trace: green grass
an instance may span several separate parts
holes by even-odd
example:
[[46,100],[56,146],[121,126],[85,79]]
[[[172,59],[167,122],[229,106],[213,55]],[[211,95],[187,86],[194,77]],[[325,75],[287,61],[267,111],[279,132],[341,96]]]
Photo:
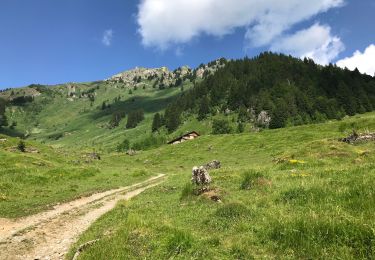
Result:
[[[153,115],[157,112],[162,112],[166,107],[176,96],[181,94],[180,88],[169,88],[162,90],[152,88],[152,82],[144,81],[147,86],[145,89],[140,88],[133,90],[133,94],[129,94],[129,88],[122,83],[112,84],[104,82],[80,83],[76,85],[77,98],[71,99],[67,96],[68,92],[66,84],[49,87],[49,92],[36,97],[33,102],[23,106],[13,106],[7,109],[7,115],[10,123],[17,122],[14,131],[26,134],[28,139],[50,144],[56,147],[89,149],[93,147],[102,151],[109,152],[114,151],[117,144],[126,139],[130,140],[132,144],[141,142],[151,134],[151,126]],[[122,119],[119,126],[113,129],[107,128],[113,112],[119,111],[127,113],[141,108],[145,111],[145,119],[134,129],[125,129],[127,118]],[[94,90],[96,94],[94,103],[84,97],[78,98],[79,94],[88,90]],[[192,84],[187,81],[183,84],[185,90],[191,89]],[[104,101],[110,108],[104,110],[100,109]],[[15,91],[28,91],[30,88],[23,88]]]
[[[147,170],[169,174],[167,181],[128,202],[120,203],[116,209],[103,216],[88,229],[71,249],[70,257],[79,244],[98,238],[102,239],[83,253],[80,259],[106,258],[115,259],[161,259],[170,258],[193,259],[268,259],[373,259],[375,255],[375,223],[373,216],[375,209],[375,193],[373,187],[375,180],[375,146],[373,142],[356,145],[343,144],[337,140],[350,131],[353,124],[360,130],[375,131],[375,112],[338,121],[249,134],[214,136],[204,136],[194,141],[175,146],[167,146],[141,153],[132,159],[135,164],[147,160]],[[192,167],[214,159],[222,161],[222,169],[210,171],[213,181],[211,186],[221,198],[221,203],[214,202],[204,196],[193,195],[193,187],[188,184]]]
[[0,144],[0,217],[8,217],[13,218],[32,214],[46,209],[59,202],[71,200],[80,196],[117,187],[124,186],[143,180],[156,173],[148,170],[142,162],[130,165],[129,158],[123,156],[120,162],[116,156],[101,154],[101,160],[93,160],[87,157],[87,154],[93,151],[79,151],[58,149],[38,144],[34,142],[26,141],[26,149],[32,147],[38,150],[40,153],[22,153],[16,150],[18,139],[0,136],[0,138],[7,138],[6,142]]

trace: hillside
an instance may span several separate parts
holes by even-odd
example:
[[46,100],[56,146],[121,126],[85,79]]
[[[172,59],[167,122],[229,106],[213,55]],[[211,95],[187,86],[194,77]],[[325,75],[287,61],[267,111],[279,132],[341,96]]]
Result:
[[[70,83],[53,86],[31,85],[24,88],[7,90],[0,93],[0,221],[17,223],[18,218],[44,212],[86,196],[119,188],[113,195],[111,204],[105,196],[94,204],[87,203],[80,211],[71,210],[58,216],[60,220],[68,215],[72,220],[103,208],[101,215],[113,208],[105,206],[107,202],[114,206],[127,186],[140,183],[154,176],[164,176],[159,185],[146,191],[129,202],[120,202],[115,209],[102,216],[71,245],[67,240],[64,245],[72,246],[67,257],[71,258],[79,246],[89,241],[79,259],[270,259],[288,258],[293,259],[321,258],[350,259],[375,259],[375,223],[373,219],[375,196],[372,186],[375,181],[375,148],[373,140],[375,127],[375,78],[332,66],[323,67],[310,60],[300,60],[288,56],[265,53],[255,58],[232,61],[221,59],[192,70],[184,66],[172,72],[165,68],[150,69],[142,68],[122,72],[102,81],[82,83]],[[208,171],[212,178],[212,183],[203,187],[191,184],[191,169],[214,160],[220,160],[222,168]],[[7,242],[0,241],[2,248],[13,248],[13,244],[19,246],[19,252],[29,253],[39,246],[43,236],[32,237],[39,232],[40,224],[23,240],[15,236]],[[176,145],[165,145],[169,140],[193,129],[202,135],[195,140]],[[367,140],[348,144],[340,140],[354,132],[373,136]],[[54,241],[62,247],[56,234],[52,234]],[[71,229],[69,239],[78,235]],[[52,232],[54,220],[49,220]],[[66,254],[67,247],[60,250]]]
[[[339,137],[346,136],[354,127],[360,131],[375,131],[375,113],[344,119],[343,121],[265,131],[260,133],[233,135],[208,136],[176,146],[167,146],[136,156],[139,161],[148,160],[148,167],[154,171],[167,173],[168,181],[129,202],[120,203],[117,208],[100,219],[85,233],[70,251],[74,253],[77,246],[94,239],[100,239],[97,243],[84,250],[79,259],[105,258],[118,259],[163,259],[170,258],[193,259],[303,259],[307,258],[328,259],[373,259],[375,255],[375,223],[372,216],[375,209],[375,194],[372,186],[375,181],[375,147],[373,142],[351,145],[338,141]],[[190,184],[191,168],[195,165],[200,165],[214,159],[220,160],[222,168],[209,171],[212,177],[211,192],[198,196],[194,194],[195,187]],[[210,199],[214,195],[220,197],[221,203]]]
[[[194,71],[185,66],[170,72],[167,68],[152,69],[137,68],[133,70],[120,73],[108,79],[96,82],[80,83],[70,83],[53,86],[31,85],[24,88],[7,90],[0,93],[0,99],[6,100],[8,107],[6,111],[7,121],[7,127],[3,127],[3,133],[25,136],[29,139],[51,144],[57,147],[83,147],[109,150],[113,151],[125,138],[135,143],[151,137],[151,125],[153,113],[162,112],[171,101],[208,75],[221,67],[224,60],[219,60],[206,65],[202,65]],[[126,129],[127,116],[132,112],[142,109],[144,113],[144,119],[134,128]],[[164,143],[167,138],[162,133],[160,138]]]
[[[0,96],[8,101],[8,107],[6,111],[8,126],[3,132],[16,135],[23,135],[29,139],[51,144],[57,147],[92,147],[104,151],[116,151],[124,142],[126,147],[132,147],[137,150],[144,150],[159,146],[169,140],[186,132],[194,130],[202,134],[221,133],[231,133],[247,131],[258,131],[264,128],[274,128],[323,122],[334,119],[341,119],[345,116],[372,111],[375,107],[375,79],[355,71],[344,70],[332,65],[323,67],[307,59],[301,60],[288,56],[269,53],[264,53],[251,59],[227,61],[222,59],[203,65],[193,70],[185,66],[172,71],[164,67],[155,69],[137,68],[117,74],[103,81],[84,83],[71,83],[54,86],[31,85],[25,88],[3,91]],[[161,118],[152,131],[153,118],[157,112]],[[128,124],[130,114],[135,121]],[[134,117],[138,110],[140,118]]]
[[[328,123],[286,128],[253,133],[207,136],[176,146],[165,146],[131,156],[114,153],[102,155],[101,160],[88,159],[85,152],[66,151],[26,141],[26,147],[37,149],[39,153],[22,153],[14,149],[19,139],[4,137],[8,141],[1,143],[0,158],[1,193],[0,205],[2,217],[13,217],[27,215],[44,210],[61,201],[68,201],[80,195],[129,184],[164,172],[168,177],[166,182],[129,202],[119,204],[115,210],[102,217],[81,237],[76,246],[99,237],[99,242],[84,251],[79,259],[106,258],[117,259],[132,258],[136,259],[153,258],[219,258],[223,259],[244,258],[279,258],[287,255],[293,259],[312,257],[319,258],[372,259],[374,255],[375,228],[373,218],[375,198],[372,186],[375,180],[374,163],[375,148],[373,142],[365,142],[352,145],[337,140],[346,136],[355,128],[358,132],[375,131],[375,113],[370,113]],[[195,187],[190,184],[191,168],[213,160],[218,159],[222,165],[221,169],[209,171],[213,180],[210,193],[197,196],[194,192]],[[211,200],[212,195],[219,197],[221,202]]]

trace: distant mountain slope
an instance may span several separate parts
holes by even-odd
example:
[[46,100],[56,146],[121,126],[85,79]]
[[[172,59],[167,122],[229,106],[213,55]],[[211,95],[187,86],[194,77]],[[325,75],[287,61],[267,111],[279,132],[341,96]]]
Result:
[[308,59],[302,60],[288,56],[269,53],[263,53],[256,57],[229,61],[222,59],[216,60],[193,70],[185,66],[172,71],[164,67],[155,69],[137,68],[117,74],[103,81],[83,83],[70,83],[53,86],[31,85],[25,88],[8,90],[0,93],[0,98],[7,99],[8,107],[5,113],[8,125],[1,131],[23,133],[26,137],[59,146],[74,147],[83,147],[110,150],[123,150],[128,148],[145,149],[158,146],[183,133],[194,130],[202,134],[218,134],[248,131],[257,131],[262,128],[278,128],[288,126],[322,122],[333,119],[340,119],[347,115],[372,111],[375,107],[375,78],[352,71],[341,69],[333,65],[321,66]]
[[[46,86],[34,84],[24,88],[10,89],[0,92],[0,98],[7,101],[7,127],[3,127],[2,132],[10,133],[12,132],[23,133],[26,137],[60,146],[84,146],[115,150],[117,144],[127,138],[133,143],[150,135],[152,117],[154,113],[163,111],[169,103],[179,95],[210,74],[223,67],[226,61],[221,59],[199,67],[193,70],[185,66],[172,71],[164,67],[152,69],[138,68],[120,73],[108,79],[102,81],[82,83],[69,83],[53,86]],[[126,129],[126,122],[129,114],[138,110],[143,110],[144,120],[138,123],[136,128]],[[0,102],[0,113],[3,107]]]
[[[298,125],[324,121],[328,119],[339,119],[347,115],[353,115],[357,113],[364,113],[375,109],[375,78],[367,75],[360,74],[358,70],[352,71],[344,70],[333,65],[321,66],[308,59],[301,60],[288,56],[269,53],[264,53],[254,58],[230,61],[225,66],[213,75],[208,76],[205,80],[168,106],[166,116],[166,122],[171,118],[179,117],[188,113],[198,114],[198,118],[203,119],[213,114],[234,111],[240,113],[239,123],[249,121],[273,128],[278,128],[293,125]],[[177,126],[168,126],[170,130],[174,130]]]

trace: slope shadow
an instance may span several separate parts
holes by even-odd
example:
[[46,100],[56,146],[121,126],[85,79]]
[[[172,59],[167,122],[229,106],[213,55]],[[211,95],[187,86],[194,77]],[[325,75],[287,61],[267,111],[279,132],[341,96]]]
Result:
[[155,113],[160,111],[166,108],[168,104],[169,104],[182,93],[178,93],[168,97],[158,98],[152,97],[134,96],[124,101],[119,101],[111,104],[110,108],[107,108],[103,110],[98,111],[94,111],[90,116],[94,121],[101,118],[112,114],[116,112],[123,112],[127,114],[132,111],[139,109],[143,109],[144,113]]
[[24,133],[18,131],[13,129],[5,128],[0,128],[0,134],[2,134],[12,137],[23,137],[25,136]]

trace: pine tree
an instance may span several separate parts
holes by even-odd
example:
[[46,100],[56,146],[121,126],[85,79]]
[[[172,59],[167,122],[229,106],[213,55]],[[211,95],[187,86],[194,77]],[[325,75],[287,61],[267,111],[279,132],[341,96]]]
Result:
[[5,112],[6,107],[6,103],[5,100],[0,98],[0,129],[3,126],[8,126],[8,122]]
[[161,117],[159,113],[156,113],[153,118],[152,127],[152,132],[154,132],[158,130],[162,125]]
[[137,110],[136,110],[129,113],[127,122],[126,127],[126,128],[130,129],[131,128],[135,128],[140,122],[144,120],[144,111],[141,109]]
[[177,129],[181,122],[181,113],[178,108],[177,105],[172,104],[168,106],[165,112],[164,117],[165,125],[170,133]]
[[208,113],[210,112],[209,103],[209,101],[207,97],[208,96],[204,96],[201,101],[199,107],[198,116],[198,120],[202,120],[206,118]]

